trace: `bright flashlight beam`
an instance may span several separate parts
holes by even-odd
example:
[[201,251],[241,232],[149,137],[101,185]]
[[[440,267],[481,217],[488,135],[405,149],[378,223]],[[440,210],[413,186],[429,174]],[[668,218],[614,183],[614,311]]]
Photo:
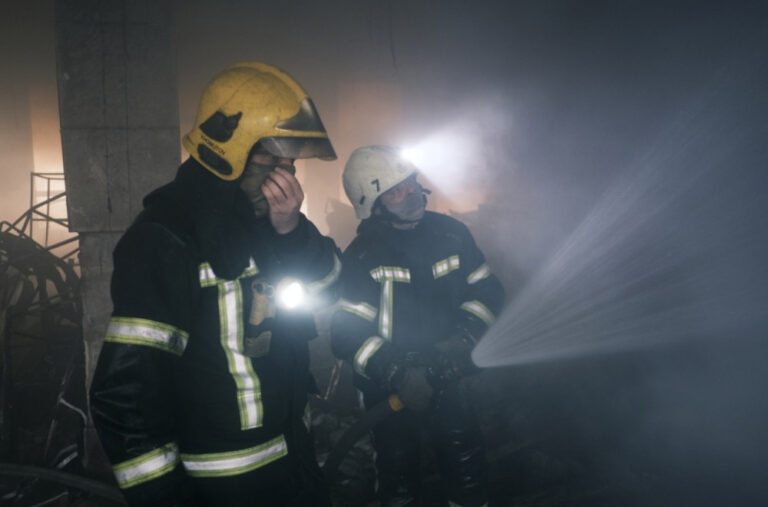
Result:
[[[472,183],[469,177],[476,178],[485,171],[496,155],[492,141],[499,138],[500,133],[510,133],[509,107],[491,96],[484,99],[466,104],[454,119],[440,122],[441,127],[422,138],[402,143],[401,155],[415,164],[421,173],[439,190],[447,194],[466,191],[467,183]],[[511,163],[506,156],[502,162]]]
[[401,156],[412,162],[427,179],[445,192],[450,192],[459,190],[463,187],[466,173],[471,171],[472,160],[470,156],[470,148],[466,139],[461,139],[456,133],[446,129],[431,136],[415,144],[404,147],[400,152]]
[[291,281],[278,288],[277,295],[279,305],[287,309],[293,309],[297,308],[305,302],[305,293],[304,288],[300,282],[296,281]]

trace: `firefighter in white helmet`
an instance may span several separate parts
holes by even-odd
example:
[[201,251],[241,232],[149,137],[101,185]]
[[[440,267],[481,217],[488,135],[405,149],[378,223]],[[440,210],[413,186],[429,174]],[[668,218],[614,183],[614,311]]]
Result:
[[505,293],[498,279],[491,272],[467,227],[449,216],[425,210],[427,190],[419,184],[417,168],[389,146],[365,146],[353,151],[343,171],[343,186],[360,222],[357,235],[344,253],[340,303],[331,325],[334,354],[350,362],[355,372],[355,384],[363,392],[366,409],[396,393],[406,409],[393,414],[373,428],[378,478],[378,494],[383,506],[419,505],[420,436],[422,429],[431,434],[445,486],[446,495],[452,506],[478,506],[487,504],[485,460],[479,429],[460,378],[475,371],[469,353],[501,309]]
[[111,290],[114,309],[94,375],[90,396],[93,419],[118,483],[131,506],[215,506],[330,505],[308,434],[307,396],[313,387],[308,368],[308,340],[316,336],[311,310],[280,308],[275,299],[276,287],[285,279],[302,286],[317,306],[334,286],[341,268],[335,245],[299,212],[304,193],[295,175],[294,158],[335,159],[335,154],[314,105],[303,88],[285,72],[265,63],[247,62],[228,67],[209,83],[202,97],[195,125],[182,141],[190,156],[179,168],[175,180],[146,196],[143,210],[116,246]]

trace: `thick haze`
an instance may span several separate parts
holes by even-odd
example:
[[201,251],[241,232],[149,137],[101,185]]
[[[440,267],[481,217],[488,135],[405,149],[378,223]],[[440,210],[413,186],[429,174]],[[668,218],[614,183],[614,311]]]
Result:
[[[285,68],[303,84],[314,98],[340,156],[336,163],[309,162],[307,211],[324,231],[330,231],[324,215],[347,205],[337,179],[349,151],[364,143],[392,143],[405,146],[442,136],[452,154],[463,153],[445,174],[459,181],[442,182],[429,171],[437,210],[471,211],[485,195],[504,208],[516,224],[514,261],[527,270],[574,226],[616,171],[632,162],[688,97],[726,74],[763,60],[765,16],[758,4],[710,2],[417,2],[197,1],[177,2],[176,23],[181,133],[192,124],[199,93],[212,74],[236,60],[261,59]],[[10,2],[3,17],[0,112],[3,194],[0,219],[12,219],[28,206],[28,171],[60,170],[60,142],[57,138],[52,0]],[[344,208],[336,235],[342,245],[348,242],[351,213]]]
[[[762,2],[570,1],[525,2],[441,1],[188,1],[175,3],[181,134],[192,125],[199,93],[213,73],[239,60],[265,60],[292,73],[312,95],[339,155],[337,162],[310,161],[300,166],[309,217],[345,247],[356,224],[340,185],[341,168],[352,150],[362,144],[390,144],[443,149],[422,156],[433,209],[458,212],[466,218],[494,268],[508,285],[512,303],[524,308],[565,245],[589,258],[582,265],[572,258],[556,269],[578,281],[606,275],[625,285],[637,280],[611,261],[633,259],[633,252],[649,253],[648,269],[678,260],[674,273],[687,273],[685,291],[702,291],[691,300],[707,302],[695,339],[671,350],[652,353],[642,375],[644,408],[623,444],[663,448],[656,459],[701,478],[728,472],[756,490],[767,470],[768,384],[766,310],[768,240],[766,232],[768,108],[767,10]],[[52,2],[10,2],[0,23],[3,57],[0,61],[0,193],[0,219],[13,219],[27,207],[29,170],[46,171],[60,156],[56,111]],[[612,284],[603,277],[602,284],[560,295],[585,301]],[[679,237],[671,251],[646,247],[671,231]],[[657,314],[627,313],[619,298],[607,302],[615,319]],[[596,216],[619,232],[614,237],[596,224]],[[541,328],[567,342],[567,333]],[[666,333],[656,333],[653,342],[665,342]],[[645,322],[648,333],[662,321]],[[699,284],[698,273],[712,276]],[[702,473],[687,465],[697,461]],[[652,182],[636,174],[653,174]]]

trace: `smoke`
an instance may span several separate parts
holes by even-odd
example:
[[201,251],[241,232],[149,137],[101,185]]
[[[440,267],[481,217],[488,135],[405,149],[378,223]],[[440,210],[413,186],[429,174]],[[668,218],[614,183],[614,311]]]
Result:
[[[579,225],[523,289],[477,347],[473,357],[480,366],[496,366],[631,349],[689,338],[742,335],[766,328],[768,321],[768,294],[764,282],[766,269],[759,260],[766,249],[763,231],[768,223],[758,188],[765,188],[766,179],[756,159],[744,161],[758,146],[759,133],[745,134],[741,124],[747,103],[733,103],[733,88],[742,84],[729,75],[702,92],[695,102],[678,112],[640,160],[631,165],[603,195]],[[746,81],[755,82],[755,73]]]

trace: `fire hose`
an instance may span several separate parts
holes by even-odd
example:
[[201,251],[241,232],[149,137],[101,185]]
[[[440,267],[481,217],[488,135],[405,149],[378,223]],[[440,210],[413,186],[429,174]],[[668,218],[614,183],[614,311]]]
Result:
[[[355,423],[347,429],[331,451],[322,467],[327,483],[332,485],[338,473],[339,467],[344,458],[359,439],[380,422],[406,407],[397,394],[390,394],[388,398],[380,402],[369,410],[365,411]],[[452,361],[432,361],[426,364],[430,376],[431,382],[437,397],[444,390],[449,383],[457,381],[462,375],[462,369]],[[423,356],[417,353],[409,353],[406,358],[406,363],[412,365],[425,365]]]
[[333,484],[338,472],[339,466],[347,454],[357,441],[372,428],[381,421],[404,408],[402,401],[396,394],[392,394],[385,400],[379,403],[372,408],[364,413],[343,435],[333,448],[324,463],[322,469],[328,484]]

